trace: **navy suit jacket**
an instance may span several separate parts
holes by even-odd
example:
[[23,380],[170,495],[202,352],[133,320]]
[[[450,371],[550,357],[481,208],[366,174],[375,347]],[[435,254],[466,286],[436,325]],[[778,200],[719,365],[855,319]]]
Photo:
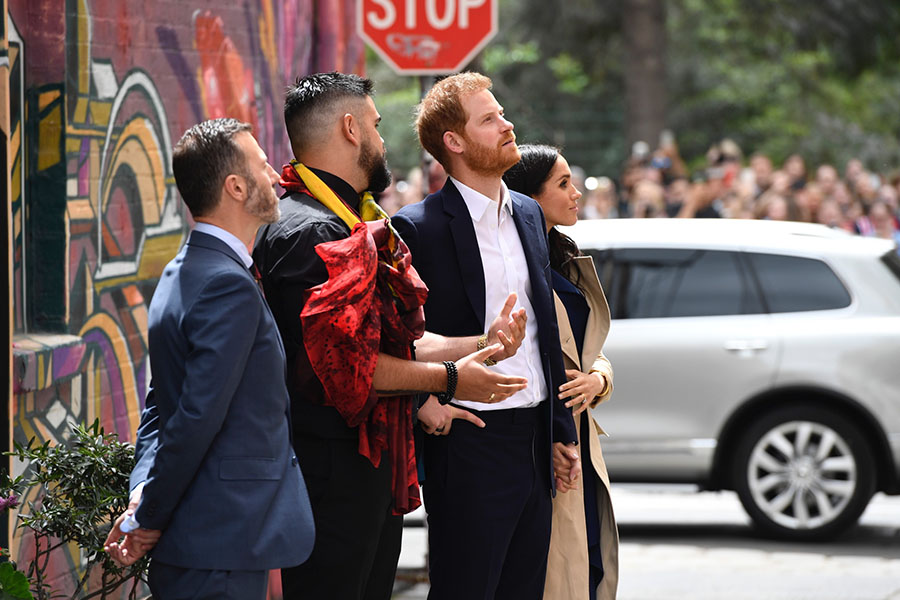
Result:
[[313,545],[314,527],[305,484],[290,443],[288,392],[285,383],[285,355],[275,322],[254,278],[229,246],[215,237],[194,230],[182,251],[165,267],[149,309],[149,350],[153,381],[137,436],[136,465],[131,478],[132,486],[146,481],[135,517],[143,528],[163,530],[151,556],[157,561],[186,568],[229,570],[263,570],[298,565],[308,558]]
[[[485,312],[485,276],[477,239],[468,208],[454,184],[448,179],[442,190],[430,195],[421,202],[404,207],[392,219],[392,223],[411,251],[414,266],[430,290],[424,307],[427,330],[446,336],[468,336],[484,334]],[[577,436],[570,412],[558,398],[558,387],[565,382],[565,378],[552,290],[545,221],[539,205],[529,197],[510,191],[513,208],[513,218],[523,246],[532,290],[530,301],[536,314],[527,316],[538,323],[538,343],[549,397],[542,403],[551,440],[567,443],[576,442]]]

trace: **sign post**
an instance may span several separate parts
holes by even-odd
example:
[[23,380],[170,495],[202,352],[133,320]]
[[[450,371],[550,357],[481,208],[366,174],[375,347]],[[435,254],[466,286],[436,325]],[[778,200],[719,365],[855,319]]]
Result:
[[357,0],[357,25],[359,34],[398,74],[415,75],[434,75],[456,72],[463,68],[497,32],[497,0]]

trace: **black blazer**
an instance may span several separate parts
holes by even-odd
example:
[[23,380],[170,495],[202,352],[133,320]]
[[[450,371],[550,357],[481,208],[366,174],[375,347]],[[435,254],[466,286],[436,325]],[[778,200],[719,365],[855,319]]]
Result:
[[[430,290],[424,307],[427,330],[444,336],[466,336],[482,334],[485,320],[485,278],[477,239],[468,209],[455,185],[448,179],[442,190],[430,195],[421,202],[404,207],[392,219],[392,223],[411,250],[414,266]],[[541,405],[544,409],[551,441],[571,443],[578,439],[569,410],[558,397],[558,388],[565,382],[565,378],[552,290],[545,221],[539,205],[529,197],[510,191],[513,208],[513,218],[523,246],[532,289],[530,301],[536,314],[527,316],[537,322],[540,354],[549,397]]]

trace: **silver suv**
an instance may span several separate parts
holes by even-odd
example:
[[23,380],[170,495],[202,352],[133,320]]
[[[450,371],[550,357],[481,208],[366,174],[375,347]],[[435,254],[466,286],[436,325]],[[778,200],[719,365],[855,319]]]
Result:
[[615,370],[615,393],[611,401],[595,408],[595,418],[610,435],[602,444],[611,476],[616,481],[696,483],[703,489],[736,489],[744,508],[763,531],[778,537],[807,540],[831,538],[856,522],[876,490],[900,495],[900,260],[893,242],[857,237],[816,225],[757,221],[658,219],[585,221],[565,230],[594,261],[609,301],[613,321],[605,351]]

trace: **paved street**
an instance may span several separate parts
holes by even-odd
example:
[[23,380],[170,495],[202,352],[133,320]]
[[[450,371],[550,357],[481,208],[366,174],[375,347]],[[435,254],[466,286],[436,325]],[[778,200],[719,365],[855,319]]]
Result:
[[[696,494],[686,487],[627,485],[613,485],[613,496],[622,537],[619,600],[900,600],[900,497],[876,496],[863,516],[860,526],[838,541],[820,545],[776,542],[760,538],[750,526],[735,494],[729,492]],[[425,546],[424,528],[406,528],[405,533],[395,600],[425,599],[428,584],[414,581],[423,577]],[[424,514],[414,513],[413,518],[422,518]]]

